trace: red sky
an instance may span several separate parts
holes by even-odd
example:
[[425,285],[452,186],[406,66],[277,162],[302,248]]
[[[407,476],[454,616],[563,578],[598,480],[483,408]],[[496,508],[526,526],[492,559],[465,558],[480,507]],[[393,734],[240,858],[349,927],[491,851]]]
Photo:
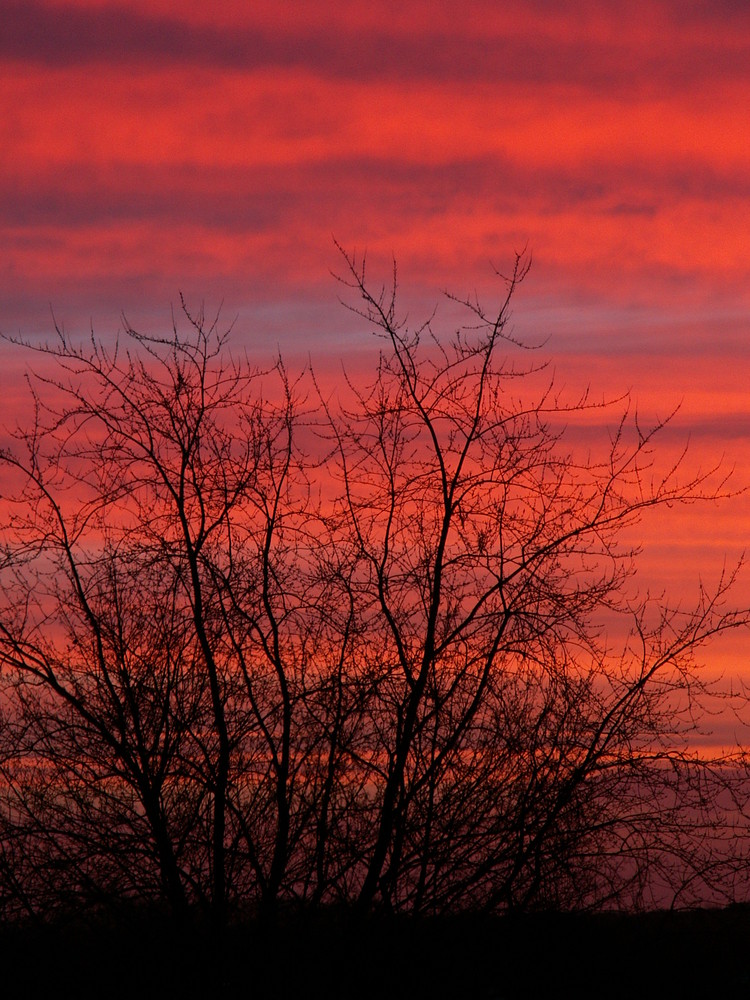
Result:
[[[492,260],[501,270],[515,250],[528,245],[536,262],[515,306],[516,330],[545,341],[562,383],[632,391],[642,411],[661,413],[682,401],[675,434],[692,436],[695,460],[725,453],[740,486],[749,482],[750,284],[747,279],[750,211],[750,6],[743,0],[646,0],[561,3],[544,0],[392,3],[270,2],[208,4],[201,0],[65,0],[4,0],[0,38],[0,227],[0,331],[32,336],[51,330],[50,305],[70,330],[114,331],[122,309],[136,326],[166,321],[178,291],[238,316],[237,337],[262,356],[280,347],[289,356],[310,350],[319,365],[353,352],[365,335],[336,301],[334,236],[346,247],[366,248],[386,269],[391,252],[399,259],[405,295],[416,312],[447,289],[492,297]],[[750,519],[748,500],[744,497],[717,510],[691,510],[655,526],[647,537],[647,563],[657,582],[680,586],[743,548]],[[0,345],[5,381],[16,363]]]

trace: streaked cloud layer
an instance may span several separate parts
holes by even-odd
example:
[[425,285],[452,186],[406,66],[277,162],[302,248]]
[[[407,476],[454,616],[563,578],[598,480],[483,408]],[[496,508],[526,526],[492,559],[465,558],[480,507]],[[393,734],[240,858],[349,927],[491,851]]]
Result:
[[240,288],[262,269],[261,283],[292,292],[300,280],[317,282],[316,265],[328,252],[330,233],[415,259],[438,283],[528,242],[545,272],[537,278],[551,295],[572,287],[608,301],[702,301],[713,294],[736,297],[743,308],[749,177],[745,117],[750,89],[750,12],[741,4],[642,4],[621,15],[613,4],[576,4],[574,14],[552,4],[528,3],[508,12],[493,4],[472,5],[470,15],[458,4],[375,5],[363,16],[354,5],[295,4],[280,18],[281,4],[227,5],[219,15],[201,3],[182,5],[177,19],[173,4],[44,3],[6,3],[0,43],[4,100],[2,191],[4,238],[16,279],[32,293],[49,270],[45,298],[99,270],[124,279],[141,272],[165,288],[204,277]]
[[[380,260],[395,252],[415,302],[431,300],[442,287],[492,294],[490,259],[501,267],[515,249],[528,245],[536,263],[516,309],[517,326],[545,338],[566,379],[633,389],[649,407],[683,400],[683,422],[707,455],[726,451],[741,470],[747,466],[750,186],[750,6],[736,1],[611,3],[408,3],[260,3],[208,5],[200,0],[146,2],[5,0],[0,34],[2,309],[0,330],[31,333],[50,328],[49,303],[68,325],[116,324],[120,309],[147,322],[166,311],[179,288],[240,313],[240,328],[286,350],[341,351],[351,322],[334,301],[332,232],[345,246],[366,246]],[[733,506],[738,545],[747,527],[747,505]]]

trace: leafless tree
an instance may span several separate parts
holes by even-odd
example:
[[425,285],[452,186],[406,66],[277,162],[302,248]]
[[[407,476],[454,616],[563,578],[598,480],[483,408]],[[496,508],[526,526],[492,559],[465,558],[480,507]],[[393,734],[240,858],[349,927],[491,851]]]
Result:
[[[371,291],[363,262],[344,254],[344,282],[353,305],[382,338],[378,365],[369,385],[350,380],[336,399],[277,360],[263,370],[232,354],[218,321],[186,310],[166,338],[144,336],[127,326],[123,344],[74,344],[64,332],[36,350],[41,370],[31,380],[33,412],[1,454],[3,529],[0,571],[1,768],[0,899],[17,912],[42,913],[59,906],[123,897],[166,902],[183,921],[200,908],[221,928],[234,908],[334,902],[428,913],[455,909],[643,903],[658,883],[686,899],[716,885],[731,869],[718,830],[726,766],[692,752],[689,740],[704,684],[694,655],[709,638],[746,620],[727,605],[731,571],[689,611],[638,594],[632,583],[636,551],[625,539],[643,516],[676,503],[715,501],[728,491],[719,471],[693,472],[680,460],[660,472],[655,445],[664,422],[646,429],[626,407],[560,399],[537,358],[508,332],[509,305],[527,265],[518,257],[497,310],[489,315],[474,299],[463,302],[468,325],[446,341],[430,321],[412,332],[397,319],[396,286]],[[600,453],[583,453],[563,425],[595,414],[613,425]]]
[[[389,906],[440,909],[453,905],[512,906],[574,890],[577,902],[591,894],[594,885],[576,886],[583,872],[575,859],[594,849],[604,857],[618,841],[621,861],[633,839],[667,817],[653,798],[635,794],[644,772],[667,794],[666,763],[699,766],[684,742],[693,723],[691,699],[702,689],[693,654],[707,639],[746,620],[724,606],[735,574],[730,573],[688,613],[635,594],[630,584],[636,552],[622,537],[647,512],[679,503],[714,500],[726,490],[719,471],[689,472],[681,460],[658,474],[653,449],[664,422],[647,429],[625,408],[599,456],[566,448],[561,420],[612,409],[585,399],[566,405],[549,386],[530,401],[521,391],[524,382],[539,382],[540,369],[507,330],[509,304],[528,267],[518,256],[499,309],[490,315],[475,300],[462,301],[469,323],[448,342],[436,335],[431,321],[411,332],[397,317],[395,265],[391,286],[370,290],[363,260],[345,255],[344,285],[355,296],[352,306],[383,337],[377,375],[368,387],[351,386],[352,403],[330,419],[340,485],[340,511],[358,551],[356,602],[367,620],[361,659],[378,657],[379,685],[372,713],[371,784],[375,799],[358,900],[366,909],[377,899]],[[619,654],[604,630],[604,614],[621,638]]]
[[[58,370],[36,381],[33,424],[18,431],[18,448],[2,455],[4,467],[18,489],[9,502],[0,640],[4,675],[15,697],[12,767],[15,758],[48,788],[45,810],[58,801],[73,825],[81,821],[104,853],[122,826],[138,850],[153,855],[166,897],[178,908],[198,898],[223,922],[239,841],[260,882],[277,888],[287,852],[291,693],[281,660],[279,620],[285,613],[272,551],[282,518],[305,516],[285,494],[291,463],[292,389],[279,362],[264,378],[273,380],[274,402],[262,396],[263,374],[226,356],[224,332],[185,311],[189,333],[158,340],[126,330],[135,353],[92,340],[88,347],[77,348],[58,330],[58,341],[39,350]],[[240,796],[246,780],[259,795],[257,742],[262,743],[262,770],[274,773],[276,811],[273,861],[265,874]],[[51,830],[46,811],[32,826],[59,846],[74,834],[70,824]],[[118,852],[127,875],[144,870],[127,850]],[[250,640],[260,651],[264,666],[247,666]],[[17,792],[18,809],[31,808],[27,785]],[[82,870],[77,848],[69,857]],[[105,869],[94,863],[95,881]]]

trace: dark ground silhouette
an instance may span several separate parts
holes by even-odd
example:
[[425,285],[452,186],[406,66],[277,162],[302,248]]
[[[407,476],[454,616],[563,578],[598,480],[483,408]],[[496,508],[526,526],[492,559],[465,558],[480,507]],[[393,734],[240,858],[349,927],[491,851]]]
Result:
[[251,920],[230,927],[219,945],[208,930],[180,931],[156,914],[130,911],[87,919],[84,915],[44,925],[3,927],[0,940],[5,996],[301,998],[479,998],[485,1000],[538,997],[741,997],[750,994],[749,932],[750,908],[732,907],[722,910],[624,915],[543,914],[487,918],[466,916],[425,919],[370,917],[356,922],[347,911],[282,915],[272,926]]

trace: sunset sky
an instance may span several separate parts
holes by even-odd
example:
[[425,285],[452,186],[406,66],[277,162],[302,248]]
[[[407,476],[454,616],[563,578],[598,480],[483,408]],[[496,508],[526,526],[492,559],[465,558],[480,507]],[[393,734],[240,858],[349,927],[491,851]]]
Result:
[[[544,0],[453,2],[231,2],[215,5],[199,0],[65,0],[4,0],[0,41],[2,249],[0,331],[35,338],[52,330],[51,310],[70,331],[113,333],[123,311],[135,326],[156,330],[181,292],[236,319],[236,339],[263,360],[279,348],[289,358],[311,356],[319,366],[354,355],[366,341],[366,331],[337,303],[335,237],[344,247],[369,250],[375,270],[398,258],[404,299],[418,319],[446,289],[491,300],[498,290],[492,274],[526,246],[535,264],[514,305],[515,330],[545,345],[561,384],[613,393],[630,389],[640,410],[657,416],[682,403],[673,434],[692,439],[691,462],[725,455],[740,487],[750,482],[750,378],[750,127],[750,6],[743,0],[554,3]],[[656,589],[714,576],[726,552],[733,558],[745,547],[750,518],[746,496],[715,509],[698,508],[651,526],[644,557]],[[17,378],[18,354],[0,344],[7,405]],[[750,582],[737,595],[750,604]]]

